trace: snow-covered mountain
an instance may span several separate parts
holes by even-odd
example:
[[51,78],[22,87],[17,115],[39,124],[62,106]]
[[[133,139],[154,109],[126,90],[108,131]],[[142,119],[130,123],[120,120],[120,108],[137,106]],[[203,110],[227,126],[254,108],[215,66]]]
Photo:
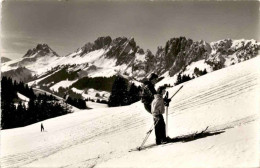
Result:
[[12,69],[8,71],[2,72],[2,76],[10,77],[14,80],[19,81],[17,82],[21,81],[26,82],[33,80],[32,73],[32,71],[24,67],[19,67],[16,69]]
[[211,44],[212,52],[210,56],[206,60],[208,64],[213,65],[213,69],[215,69],[215,70],[230,66],[252,58],[256,56],[257,55],[260,48],[259,43],[258,43],[254,40],[247,40],[241,39],[243,40],[236,40],[226,39],[221,41],[213,42]]
[[10,61],[12,60],[6,57],[1,57],[1,63],[4,63]]
[[[154,147],[155,139],[154,131],[150,136],[145,145],[151,147],[141,151],[128,152],[129,150],[137,147],[141,144],[153,122],[152,116],[146,112],[141,101],[129,106],[110,108],[86,110],[81,110],[77,112],[43,121],[46,132],[40,132],[40,122],[24,127],[6,130],[1,130],[1,167],[134,167],[251,167],[259,167],[259,109],[260,73],[259,68],[260,60],[259,56],[232,66],[218,70],[185,83],[182,89],[172,100],[169,107],[168,128],[168,135],[172,138],[188,135],[190,138]],[[208,127],[206,133],[197,138],[190,135],[203,130]],[[167,88],[171,96],[179,87]]]
[[60,58],[59,57],[58,54],[54,51],[46,44],[39,44],[33,49],[29,49],[23,57],[21,58],[10,61],[7,62],[2,64],[1,68],[1,72],[5,72],[16,69],[20,67],[24,67],[32,71],[32,75],[39,75],[37,74],[45,73],[51,65],[52,62],[55,61]]
[[260,48],[260,43],[254,40],[236,40],[226,39],[215,42],[210,43],[210,44],[204,41],[194,41],[190,39],[186,39],[184,36],[179,38],[173,38],[168,41],[167,42],[164,48],[160,47],[159,46],[155,57],[156,66],[151,68],[156,70],[159,74],[162,74],[169,70],[169,76],[173,76],[177,73],[181,71],[185,71],[186,67],[190,65],[194,62],[205,60],[206,65],[207,64],[214,70],[220,69],[249,59],[254,57],[257,55]]
[[[78,88],[73,85],[81,85],[88,78],[94,79],[99,77],[106,78],[113,80],[113,76],[120,74],[132,81],[141,80],[149,75],[150,73],[155,72],[162,76],[171,76],[170,85],[174,85],[177,79],[177,74],[186,75],[193,77],[198,77],[201,72],[205,70],[208,73],[223,68],[227,67],[252,58],[256,56],[260,48],[260,44],[253,40],[236,40],[226,39],[210,43],[203,41],[194,41],[185,37],[173,38],[167,41],[164,47],[159,46],[155,55],[149,50],[145,51],[135,43],[134,38],[119,37],[114,39],[108,36],[104,37],[100,37],[92,43],[87,43],[73,52],[65,56],[60,56],[46,44],[38,44],[35,49],[30,49],[22,58],[4,63],[2,63],[1,71],[9,76],[16,75],[15,69],[19,67],[25,67],[33,78],[29,78],[27,72],[22,79],[31,79],[30,85],[38,85],[58,92],[60,88],[64,90],[73,88],[81,90],[84,95],[90,88]],[[92,88],[98,92],[99,88]]]

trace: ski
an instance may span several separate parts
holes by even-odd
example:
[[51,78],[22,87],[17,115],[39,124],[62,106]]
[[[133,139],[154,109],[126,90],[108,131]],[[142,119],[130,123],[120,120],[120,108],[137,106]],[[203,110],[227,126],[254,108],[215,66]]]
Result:
[[129,152],[138,151],[139,151],[151,148],[157,146],[159,146],[155,144],[151,144],[146,146],[134,148],[129,150]]
[[201,132],[199,133],[205,133],[208,129],[209,126],[207,126],[206,129],[205,129]]
[[[196,138],[196,136],[206,133],[207,129],[208,131],[209,126],[208,125],[205,129],[200,132],[196,131],[197,132],[187,135],[179,136],[174,138],[170,138],[168,143],[158,145],[154,144],[151,144],[146,146],[142,146],[132,149],[129,150],[129,152],[138,151],[149,149],[157,146],[164,146],[171,143],[182,142],[187,142],[188,139],[188,141],[193,140],[197,139]],[[185,141],[182,140],[185,139]]]

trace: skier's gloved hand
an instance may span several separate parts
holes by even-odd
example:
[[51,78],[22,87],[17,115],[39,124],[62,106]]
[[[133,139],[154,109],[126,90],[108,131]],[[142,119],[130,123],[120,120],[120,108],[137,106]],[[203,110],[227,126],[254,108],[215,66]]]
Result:
[[159,121],[159,120],[158,116],[154,115],[153,116],[155,122]]
[[171,100],[172,99],[164,98],[164,105],[168,107]]

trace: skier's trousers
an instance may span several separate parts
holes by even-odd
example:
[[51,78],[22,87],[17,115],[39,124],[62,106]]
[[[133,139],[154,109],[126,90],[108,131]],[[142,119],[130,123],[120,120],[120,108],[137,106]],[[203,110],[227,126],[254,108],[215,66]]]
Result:
[[162,114],[160,114],[155,117],[157,118],[154,118],[154,124],[157,122],[155,121],[159,119],[158,123],[155,126],[155,132],[156,140],[156,144],[160,144],[161,142],[162,141],[166,139],[166,135],[165,124],[164,119]]

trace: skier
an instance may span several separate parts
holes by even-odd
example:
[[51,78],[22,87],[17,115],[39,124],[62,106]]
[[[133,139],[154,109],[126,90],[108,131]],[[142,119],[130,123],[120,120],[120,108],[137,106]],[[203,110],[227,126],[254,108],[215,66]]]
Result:
[[44,127],[42,123],[41,124],[41,132],[44,132]]
[[157,83],[158,77],[159,76],[154,73],[152,73],[149,78],[148,81],[144,82],[144,84],[141,97],[142,97],[142,103],[144,103],[144,106],[147,112],[151,113],[151,104],[154,98],[155,93],[156,95],[156,91],[154,87],[154,85]]
[[166,137],[165,123],[164,120],[163,115],[162,115],[165,111],[165,102],[163,98],[163,94],[164,95],[166,91],[166,87],[162,86],[158,88],[157,93],[154,97],[155,97],[153,101],[152,102],[151,106],[151,110],[154,120],[155,129],[156,143],[158,145],[167,143],[168,141]]

